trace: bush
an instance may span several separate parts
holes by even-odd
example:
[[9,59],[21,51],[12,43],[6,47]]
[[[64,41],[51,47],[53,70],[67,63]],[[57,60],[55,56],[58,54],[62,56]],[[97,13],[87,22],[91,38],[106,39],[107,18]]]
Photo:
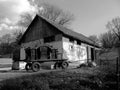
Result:
[[89,77],[86,79],[81,77],[81,74],[77,73],[73,73],[64,71],[60,71],[56,72],[53,72],[40,74],[34,75],[25,76],[13,79],[9,79],[1,82],[0,85],[0,90],[97,90],[94,88],[98,87],[97,83],[92,82],[94,81],[89,81]]
[[20,59],[20,48],[16,48],[13,52],[13,58],[12,56],[13,61],[19,61]]
[[39,78],[34,78],[28,77],[30,78],[23,77],[25,78],[19,78],[6,80],[1,83],[0,86],[0,90],[51,90],[49,88],[49,84],[48,83],[45,79]]
[[[86,69],[87,67],[84,69],[85,68],[80,69],[66,70],[62,71],[58,71],[46,73],[30,75],[29,76],[25,76],[13,79],[9,79],[1,82],[0,85],[0,90],[103,90],[115,90],[110,88],[110,85],[113,86],[110,84],[103,84],[107,81],[115,81],[109,79],[114,77],[114,71],[112,75],[110,68],[108,71],[106,67],[90,68]],[[105,85],[107,86],[104,86]]]

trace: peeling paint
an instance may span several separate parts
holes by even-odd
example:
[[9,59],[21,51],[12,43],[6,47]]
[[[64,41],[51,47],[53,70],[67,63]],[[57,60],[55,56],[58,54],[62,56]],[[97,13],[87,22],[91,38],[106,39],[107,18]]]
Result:
[[81,45],[77,45],[76,43],[72,43],[68,41],[63,41],[63,58],[68,59],[68,61],[72,62],[77,61],[79,61],[79,63],[83,63],[87,62],[87,48],[85,46]]

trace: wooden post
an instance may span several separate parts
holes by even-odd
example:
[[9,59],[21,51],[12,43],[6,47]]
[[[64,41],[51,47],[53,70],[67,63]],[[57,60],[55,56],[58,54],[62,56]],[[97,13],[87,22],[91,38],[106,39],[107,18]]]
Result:
[[118,57],[116,61],[116,70],[117,82],[117,90],[119,90],[119,67],[120,55],[120,41],[118,44],[118,48],[117,46],[118,50]]
[[100,61],[100,67],[101,65],[101,59],[99,59]]
[[119,58],[120,60],[119,56],[116,61],[116,71],[117,81],[116,79],[117,83],[117,90],[119,90]]

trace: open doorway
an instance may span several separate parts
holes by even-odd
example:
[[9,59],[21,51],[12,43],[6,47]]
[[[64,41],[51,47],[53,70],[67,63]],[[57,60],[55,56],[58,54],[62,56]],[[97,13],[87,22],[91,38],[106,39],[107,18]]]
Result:
[[91,48],[91,61],[94,61],[95,58],[94,53],[94,48]]

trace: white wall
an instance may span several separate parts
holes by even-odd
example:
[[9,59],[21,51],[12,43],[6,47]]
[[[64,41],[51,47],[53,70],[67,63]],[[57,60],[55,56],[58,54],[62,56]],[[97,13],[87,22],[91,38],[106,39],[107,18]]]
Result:
[[75,40],[74,43],[70,42],[69,43],[69,39],[65,37],[62,38],[63,42],[63,58],[68,59],[68,61],[72,62],[77,61],[79,61],[80,64],[83,63],[87,62],[87,48],[84,44],[78,45],[77,44]]

